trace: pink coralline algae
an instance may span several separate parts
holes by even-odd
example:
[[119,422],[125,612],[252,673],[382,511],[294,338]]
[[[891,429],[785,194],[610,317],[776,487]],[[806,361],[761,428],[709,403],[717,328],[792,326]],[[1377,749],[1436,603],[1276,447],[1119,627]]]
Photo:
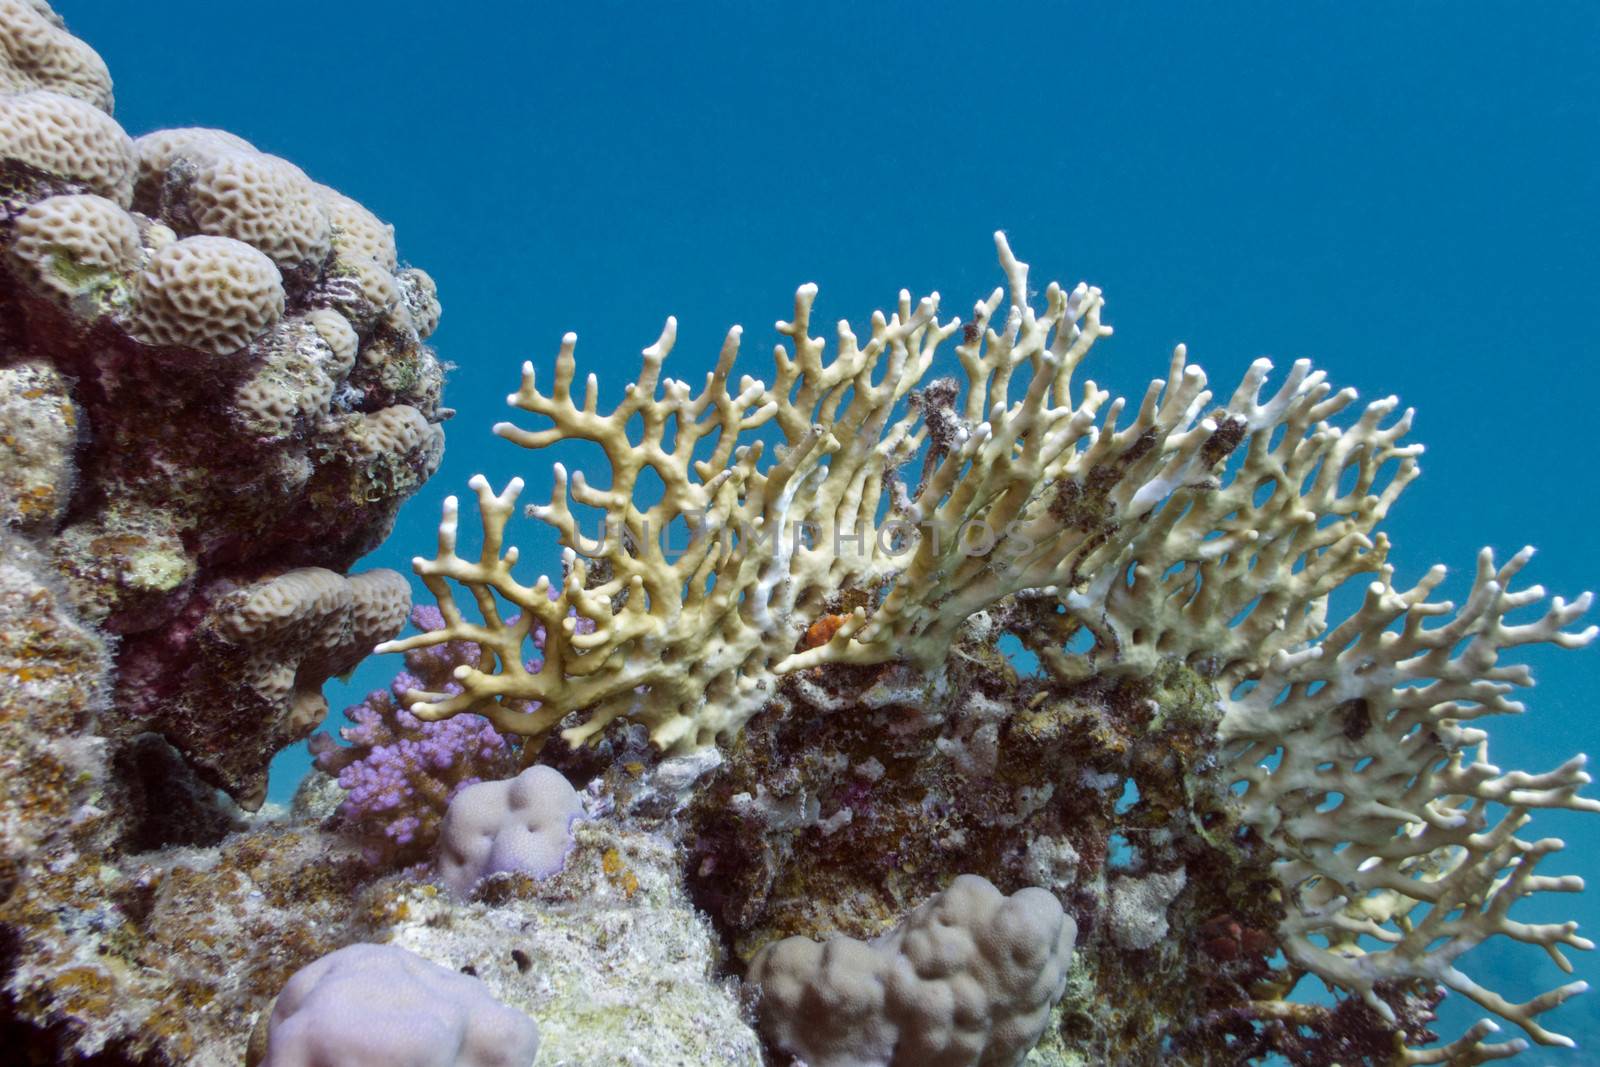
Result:
[[[466,715],[440,722],[426,722],[405,711],[398,698],[408,690],[459,691],[451,672],[462,663],[476,663],[480,649],[472,642],[458,641],[418,650],[405,656],[407,669],[396,676],[388,690],[378,690],[344,713],[351,724],[338,730],[344,746],[323,732],[310,740],[317,768],[336,777],[346,796],[337,813],[341,820],[364,838],[367,858],[376,864],[403,865],[426,860],[437,840],[440,822],[451,799],[470,784],[513,777],[519,768],[518,746],[480,716]],[[436,607],[417,607],[410,619],[419,630],[439,629],[444,623]],[[528,669],[538,671],[543,661],[536,657],[528,660]]]

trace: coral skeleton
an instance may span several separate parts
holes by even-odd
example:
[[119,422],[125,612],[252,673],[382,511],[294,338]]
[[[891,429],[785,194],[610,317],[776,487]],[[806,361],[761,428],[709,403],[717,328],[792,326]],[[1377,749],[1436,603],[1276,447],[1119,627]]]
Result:
[[[1283,904],[1277,936],[1294,976],[1311,973],[1362,1002],[1403,1038],[1387,989],[1452,988],[1544,1044],[1569,1044],[1536,1018],[1584,986],[1578,982],[1515,1005],[1457,970],[1459,956],[1491,936],[1537,944],[1568,968],[1562,947],[1591,948],[1570,923],[1517,923],[1506,910],[1530,893],[1580,890],[1581,880],[1533,873],[1560,841],[1516,838],[1534,808],[1600,809],[1576,793],[1589,779],[1580,756],[1545,774],[1506,773],[1489,763],[1479,717],[1522,710],[1506,693],[1531,681],[1524,667],[1498,665],[1500,651],[1540,641],[1575,648],[1596,632],[1569,628],[1590,602],[1553,600],[1537,621],[1512,624],[1506,614],[1544,600],[1541,588],[1509,589],[1529,552],[1498,566],[1486,551],[1462,608],[1427,600],[1445,574],[1436,568],[1409,591],[1395,588],[1380,522],[1418,470],[1410,416],[1391,396],[1357,409],[1354,389],[1336,391],[1303,360],[1268,389],[1269,361],[1258,360],[1221,404],[1181,345],[1136,406],[1073,376],[1106,327],[1099,289],[1047,287],[1042,310],[1031,304],[1027,267],[995,236],[1008,287],[977,303],[969,320],[940,320],[938,294],[874,315],[865,342],[842,321],[831,360],[810,332],[816,286],[799,289],[770,382],[734,375],[742,331],[734,326],[701,390],[661,374],[677,332],[671,318],[618,406],[602,414],[594,374],[576,396],[575,334],[563,338],[548,394],[529,363],[509,404],[550,421],[544,429],[498,424],[495,433],[532,450],[576,440],[599,445],[611,469],[606,487],[555,464],[552,501],[526,509],[559,533],[565,574],[523,583],[506,536],[523,480],[497,493],[482,476],[472,479],[485,534],[476,560],[457,554],[458,501],[447,500],[437,555],[414,566],[438,602],[444,626],[378,647],[391,653],[466,640],[480,656],[454,670],[455,687],[404,694],[418,720],[473,712],[526,739],[525,755],[556,729],[573,746],[595,741],[618,718],[644,725],[658,748],[676,755],[731,742],[789,678],[803,688],[822,670],[895,664],[934,693],[960,635],[978,617],[1035,619],[1012,626],[1060,689],[1156,676],[1175,665],[1202,681],[1219,754],[1208,773],[1233,790],[1237,834],[1266,844]],[[1396,1063],[1471,1063],[1516,1054],[1524,1040],[1493,1041],[1488,1019],[1451,1045],[1405,1048]],[[1329,622],[1330,593],[1359,576],[1370,582],[1364,605],[1347,621]],[[966,383],[928,376],[949,339]],[[542,671],[523,665],[536,628],[546,630]],[[603,534],[590,539],[573,504],[603,513]],[[1265,999],[1251,1010],[1268,1020],[1287,1006]],[[673,553],[670,531],[693,535]]]

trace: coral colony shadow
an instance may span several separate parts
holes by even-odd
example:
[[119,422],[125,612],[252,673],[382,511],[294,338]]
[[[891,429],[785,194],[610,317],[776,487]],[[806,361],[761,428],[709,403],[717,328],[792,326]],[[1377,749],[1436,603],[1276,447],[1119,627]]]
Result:
[[[594,375],[579,391],[575,337],[564,338],[547,392],[530,364],[510,404],[543,421],[495,430],[529,449],[589,441],[611,468],[605,486],[555,465],[555,495],[526,514],[555,528],[564,546],[559,575],[523,583],[507,534],[522,486],[471,481],[485,536],[475,559],[457,555],[458,501],[447,502],[436,554],[415,564],[438,606],[416,606],[394,572],[347,573],[440,462],[443,367],[425,342],[441,311],[430,279],[399,260],[391,227],[289,164],[219,130],[166,130],[131,139],[114,120],[105,64],[39,0],[0,0],[0,1042],[19,1063],[308,1067],[680,1064],[750,1067],[1474,1064],[1571,1042],[1545,1023],[1581,981],[1514,1003],[1462,958],[1484,941],[1542,949],[1566,970],[1576,924],[1512,920],[1517,901],[1583,885],[1536,869],[1561,841],[1517,836],[1537,808],[1595,811],[1581,757],[1539,774],[1496,768],[1477,720],[1515,711],[1528,671],[1499,657],[1522,644],[1584,645],[1587,594],[1570,604],[1518,581],[1531,553],[1480,558],[1465,602],[1431,601],[1443,569],[1398,582],[1380,525],[1417,470],[1409,416],[1392,397],[1362,407],[1302,361],[1273,381],[1263,360],[1222,400],[1181,349],[1135,405],[1074,377],[1108,328],[1099,289],[1050,285],[1034,304],[1026,266],[995,236],[1005,283],[960,319],[910,295],[828,346],[810,334],[815,285],[800,288],[768,383],[743,373],[736,326],[701,388],[661,375],[676,333],[671,319],[618,406],[602,413]],[[374,647],[405,657],[394,680],[311,741],[317,761],[288,808],[263,804],[267,762],[324,720],[323,684]],[[1435,1034],[1435,1008],[1448,991],[1483,1010],[1466,1033]],[[1351,615],[1329,618],[1339,590],[1360,593]],[[950,347],[960,375],[929,377]]]

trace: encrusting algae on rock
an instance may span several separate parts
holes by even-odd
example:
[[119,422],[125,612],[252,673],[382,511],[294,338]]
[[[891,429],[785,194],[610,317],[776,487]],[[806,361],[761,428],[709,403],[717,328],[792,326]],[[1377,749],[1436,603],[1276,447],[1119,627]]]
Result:
[[[1514,712],[1529,672],[1500,658],[1521,645],[1583,646],[1587,595],[1569,604],[1519,580],[1530,555],[1481,556],[1462,604],[1433,601],[1443,570],[1397,582],[1380,525],[1418,469],[1408,413],[1392,397],[1362,406],[1302,361],[1275,380],[1263,359],[1222,399],[1180,346],[1141,399],[1127,404],[1079,375],[1108,328],[1097,288],[1030,290],[1027,266],[995,236],[1005,282],[961,320],[906,292],[860,334],[840,322],[833,351],[812,333],[816,286],[800,288],[768,382],[745,374],[736,326],[700,388],[662,374],[677,333],[672,319],[613,409],[564,337],[549,383],[528,364],[511,405],[545,422],[495,431],[530,450],[583,440],[604,452],[609,480],[554,466],[555,496],[526,510],[560,535],[562,573],[523,583],[509,535],[523,483],[471,482],[486,534],[477,559],[457,555],[458,502],[448,502],[436,556],[415,563],[439,607],[411,609],[409,583],[393,572],[348,573],[441,460],[443,366],[425,342],[440,317],[433,281],[399,259],[391,227],[290,164],[220,130],[122,131],[103,62],[39,0],[0,0],[0,1038],[17,1063],[172,1065],[429,1062],[662,1067],[1060,1067],[1088,1064],[1468,1065],[1568,1043],[1547,1017],[1582,981],[1513,1004],[1464,955],[1486,941],[1536,945],[1561,967],[1589,944],[1571,923],[1511,919],[1519,900],[1583,886],[1541,866],[1562,842],[1518,836],[1538,808],[1597,811],[1581,756],[1536,774],[1491,765],[1479,718]],[[314,742],[317,763],[288,808],[264,804],[267,761],[324,719],[323,684],[379,645],[406,654],[405,669]],[[1431,1027],[1447,990],[1495,1017],[1441,1041]],[[1353,615],[1329,618],[1339,589],[1362,593]],[[1301,980],[1321,980],[1332,997],[1305,1000]]]

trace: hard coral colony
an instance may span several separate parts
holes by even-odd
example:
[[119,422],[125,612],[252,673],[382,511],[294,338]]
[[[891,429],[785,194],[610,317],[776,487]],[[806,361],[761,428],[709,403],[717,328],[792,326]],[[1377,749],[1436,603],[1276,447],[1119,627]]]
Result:
[[[1005,282],[961,321],[906,293],[860,337],[841,322],[833,352],[811,335],[815,286],[800,288],[770,382],[735,375],[742,333],[732,329],[702,389],[661,375],[676,335],[671,319],[618,406],[602,413],[595,375],[576,396],[575,337],[564,338],[547,393],[528,364],[511,404],[549,424],[495,432],[530,449],[589,441],[611,467],[605,489],[557,464],[553,499],[526,509],[560,535],[563,573],[524,584],[507,533],[522,486],[472,481],[485,532],[477,559],[457,554],[458,504],[448,502],[436,556],[415,563],[439,607],[415,609],[395,573],[346,574],[440,461],[443,367],[425,343],[440,312],[428,275],[400,264],[390,227],[290,164],[220,130],[168,130],[130,139],[115,122],[105,65],[39,0],[0,0],[0,928],[0,1033],[27,1063],[744,1065],[1473,1064],[1568,1041],[1540,1021],[1583,982],[1514,1004],[1469,975],[1460,958],[1485,940],[1587,949],[1574,924],[1515,921],[1513,903],[1582,884],[1535,869],[1561,842],[1516,837],[1538,807],[1595,811],[1581,757],[1541,774],[1492,766],[1478,718],[1512,711],[1528,671],[1498,660],[1516,645],[1588,643],[1574,604],[1512,585],[1529,557],[1481,558],[1463,604],[1430,601],[1443,570],[1397,586],[1380,524],[1418,468],[1393,399],[1361,407],[1301,361],[1270,389],[1265,360],[1220,404],[1181,347],[1135,408],[1074,375],[1108,328],[1099,289],[1048,287],[1035,307],[1026,267],[996,235]],[[263,803],[268,759],[322,721],[322,685],[381,641],[407,668],[313,744],[317,764],[287,810]],[[1443,1042],[1429,1027],[1447,990],[1524,1032],[1502,1040],[1488,1019]],[[1329,621],[1331,597],[1360,581],[1365,595],[1348,619]]]

